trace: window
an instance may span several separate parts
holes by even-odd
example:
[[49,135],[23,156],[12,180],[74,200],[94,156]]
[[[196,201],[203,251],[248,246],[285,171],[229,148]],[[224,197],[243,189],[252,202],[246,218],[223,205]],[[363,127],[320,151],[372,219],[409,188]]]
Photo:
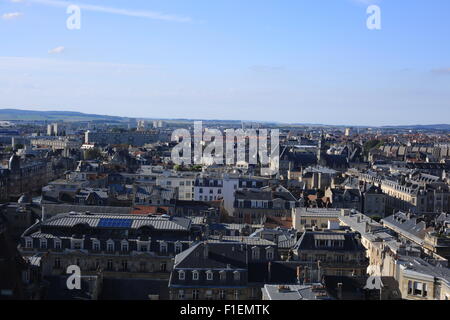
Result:
[[208,280],[212,281],[213,279],[213,273],[212,271],[208,271],[206,272],[207,280]]
[[179,290],[178,293],[178,299],[180,300],[184,300],[185,296],[184,290]]
[[219,272],[219,276],[221,281],[225,281],[226,279],[226,271],[223,270]]
[[240,279],[240,272],[239,271],[235,271],[234,274],[234,279],[235,281],[239,281]]
[[82,242],[78,240],[77,241],[73,241],[73,249],[79,250],[82,249]]
[[167,254],[167,243],[163,242],[161,242],[160,245],[160,253],[163,254]]
[[266,259],[269,260],[273,260],[274,256],[274,252],[272,248],[268,248],[266,252]]
[[122,266],[122,271],[127,271],[128,269],[128,265],[127,260],[122,260],[121,264]]
[[25,246],[27,248],[31,248],[33,247],[33,243],[32,239],[26,239]]
[[419,296],[423,295],[423,284],[420,282],[414,282],[413,285],[413,295],[419,295]]
[[175,254],[178,254],[182,252],[182,244],[181,242],[177,242],[176,244],[175,242]]
[[54,268],[56,269],[60,269],[61,267],[61,262],[60,258],[55,258],[54,263]]
[[61,240],[59,239],[55,239],[54,242],[54,248],[57,249],[61,249],[62,243],[61,245]]
[[192,293],[192,299],[194,300],[198,300],[199,298],[199,290],[193,290]]
[[93,250],[96,251],[100,251],[100,242],[97,240],[93,240]]
[[40,248],[42,249],[46,249],[47,247],[47,240],[45,239],[40,239]]
[[107,251],[109,252],[113,252],[114,250],[114,242],[112,240],[108,240],[107,243]]
[[226,300],[226,291],[224,290],[220,290],[219,295],[220,300]]
[[180,270],[179,273],[179,280],[185,280],[185,272],[182,270]]
[[193,271],[192,274],[192,279],[195,280],[199,280],[199,275],[198,271]]
[[167,266],[166,262],[162,262],[161,264],[160,262],[160,271],[162,272],[166,272],[167,268]]
[[235,300],[239,300],[240,292],[239,290],[235,290],[234,294],[235,296]]
[[113,269],[113,261],[112,259],[108,259],[107,264],[107,270],[108,270],[112,271]]
[[121,251],[125,252],[129,250],[129,247],[128,242],[124,241],[123,241],[121,245]]

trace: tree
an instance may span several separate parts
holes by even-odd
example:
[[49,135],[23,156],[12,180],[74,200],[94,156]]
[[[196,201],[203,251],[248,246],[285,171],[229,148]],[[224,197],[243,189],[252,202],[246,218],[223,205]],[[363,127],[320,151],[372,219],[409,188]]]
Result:
[[96,148],[92,148],[92,149],[85,150],[84,156],[85,154],[85,160],[93,160],[97,159],[101,157],[101,154],[100,150]]
[[368,156],[369,151],[375,148],[378,148],[384,144],[384,141],[376,139],[372,140],[370,140],[365,142],[363,147],[364,151],[364,155]]

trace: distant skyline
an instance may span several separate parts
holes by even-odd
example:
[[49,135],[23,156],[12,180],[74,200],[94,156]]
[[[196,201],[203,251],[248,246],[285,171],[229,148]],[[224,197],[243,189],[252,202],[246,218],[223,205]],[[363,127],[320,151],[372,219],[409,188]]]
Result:
[[[0,108],[34,110],[75,111],[97,114],[139,118],[243,120],[288,123],[304,123],[357,126],[409,125],[450,123],[450,1],[446,0],[333,0],[246,0],[148,0],[144,1],[102,0],[61,1],[57,0],[0,0],[0,35],[2,42],[0,57]],[[366,26],[366,9],[369,4],[377,4],[381,9],[382,30],[368,30]],[[71,3],[81,7],[81,30],[70,30],[66,28],[67,8]]]

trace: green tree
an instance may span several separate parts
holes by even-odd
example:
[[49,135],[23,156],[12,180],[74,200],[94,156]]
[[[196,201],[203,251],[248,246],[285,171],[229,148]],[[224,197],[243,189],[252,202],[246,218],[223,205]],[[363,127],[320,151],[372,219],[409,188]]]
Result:
[[85,150],[84,156],[85,154],[85,160],[93,160],[97,159],[101,157],[101,153],[99,149],[97,148],[93,148],[91,149]]
[[384,141],[376,139],[372,139],[374,140],[369,140],[364,143],[363,147],[364,151],[364,155],[366,155],[367,156],[370,150],[376,148],[378,148],[383,145]]

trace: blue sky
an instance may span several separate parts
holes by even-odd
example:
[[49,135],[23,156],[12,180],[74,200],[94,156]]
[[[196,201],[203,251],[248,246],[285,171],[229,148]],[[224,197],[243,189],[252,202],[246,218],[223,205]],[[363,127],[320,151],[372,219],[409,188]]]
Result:
[[[83,0],[70,2],[55,0],[0,0],[0,108],[18,108],[36,110],[66,110],[136,117],[223,119],[361,125],[450,123],[450,1],[446,0],[135,0]],[[381,30],[370,30],[366,28],[367,6],[376,3],[381,9]],[[67,30],[67,4],[78,4],[81,8],[81,30]]]

